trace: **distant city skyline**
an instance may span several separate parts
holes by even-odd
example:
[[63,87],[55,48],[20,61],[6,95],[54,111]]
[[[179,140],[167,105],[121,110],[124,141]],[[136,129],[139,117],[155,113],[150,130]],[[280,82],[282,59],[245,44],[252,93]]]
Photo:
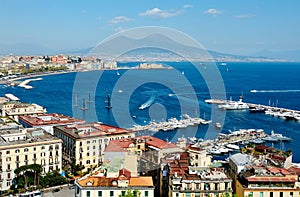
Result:
[[155,1],[120,1],[115,0],[107,1],[82,1],[78,0],[70,1],[40,1],[2,0],[0,8],[1,25],[0,38],[0,46],[5,47],[25,45],[40,46],[54,50],[82,49],[96,46],[100,42],[107,37],[120,31],[135,27],[148,26],[159,26],[177,29],[191,36],[200,42],[205,48],[221,52],[242,55],[251,55],[263,50],[274,51],[291,51],[300,49],[300,28],[298,24],[300,2],[295,0],[287,2],[280,0],[274,2],[257,0],[236,1],[232,0],[226,1],[213,0],[209,1],[181,1],[177,0]]

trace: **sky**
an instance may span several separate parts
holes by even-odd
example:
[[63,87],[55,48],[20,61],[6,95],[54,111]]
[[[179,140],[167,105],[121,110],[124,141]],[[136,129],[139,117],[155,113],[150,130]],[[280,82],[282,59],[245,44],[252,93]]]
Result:
[[220,52],[243,55],[248,55],[263,50],[279,51],[284,50],[300,50],[300,27],[299,23],[300,15],[300,0],[294,0],[215,0],[159,0],[155,1],[127,0],[74,0],[70,1],[52,0],[37,1],[33,0],[1,0],[0,9],[0,45],[6,46],[18,44],[26,44],[41,45],[48,48],[57,50],[68,49],[82,49],[96,46],[100,42],[107,37],[120,31],[136,27],[147,26],[159,26],[171,28],[184,32],[198,41],[206,48]]

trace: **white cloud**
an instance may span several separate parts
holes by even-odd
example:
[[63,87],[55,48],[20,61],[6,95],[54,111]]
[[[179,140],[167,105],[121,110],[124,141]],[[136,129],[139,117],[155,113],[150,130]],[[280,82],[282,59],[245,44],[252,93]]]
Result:
[[117,16],[113,18],[108,22],[111,24],[115,24],[127,22],[135,20],[133,18],[129,18],[124,16]]
[[257,16],[254,14],[243,14],[241,15],[237,15],[233,17],[239,19],[248,18],[252,18]]
[[217,15],[222,13],[222,12],[214,8],[211,8],[203,12],[206,14]]
[[158,8],[154,8],[150,10],[148,10],[145,12],[138,14],[141,16],[147,16],[161,18],[166,18],[178,16],[178,15],[182,14],[182,10],[173,11],[163,10],[162,10]]
[[183,9],[186,9],[194,7],[193,6],[189,4],[185,4],[183,7]]

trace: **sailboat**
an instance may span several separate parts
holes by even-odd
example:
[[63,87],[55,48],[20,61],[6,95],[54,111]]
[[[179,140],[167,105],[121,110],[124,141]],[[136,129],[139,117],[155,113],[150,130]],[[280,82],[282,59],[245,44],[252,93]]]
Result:
[[77,107],[78,107],[78,101],[77,94],[75,92],[74,99],[74,105],[72,106]]
[[88,103],[92,103],[91,96],[90,92],[89,95]]
[[107,104],[106,108],[108,109],[112,108],[111,103],[110,95],[107,93],[107,98],[106,102]]
[[82,110],[84,111],[89,109],[86,107],[85,98],[83,98],[83,100],[82,105],[83,105],[81,109]]

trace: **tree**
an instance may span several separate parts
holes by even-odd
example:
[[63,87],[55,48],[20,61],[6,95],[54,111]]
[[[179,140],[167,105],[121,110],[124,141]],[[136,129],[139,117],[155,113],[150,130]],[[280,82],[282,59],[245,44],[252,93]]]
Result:
[[141,197],[141,192],[138,190],[133,190],[133,191],[130,189],[126,190],[128,191],[122,191],[122,194],[119,195],[119,197]]
[[58,171],[54,171],[47,173],[45,176],[41,177],[41,185],[44,187],[49,187],[65,184],[68,182],[66,178],[61,175]]
[[39,183],[40,174],[43,170],[42,166],[38,164],[33,164],[29,165],[25,165],[18,168],[14,170],[15,175],[16,173],[17,178],[21,176],[22,175],[24,179],[24,183],[22,183],[18,178],[18,185],[24,185],[24,187],[27,187],[28,185],[28,183],[32,182],[32,178],[31,175],[34,174],[33,183],[31,183],[35,186],[40,184]]

